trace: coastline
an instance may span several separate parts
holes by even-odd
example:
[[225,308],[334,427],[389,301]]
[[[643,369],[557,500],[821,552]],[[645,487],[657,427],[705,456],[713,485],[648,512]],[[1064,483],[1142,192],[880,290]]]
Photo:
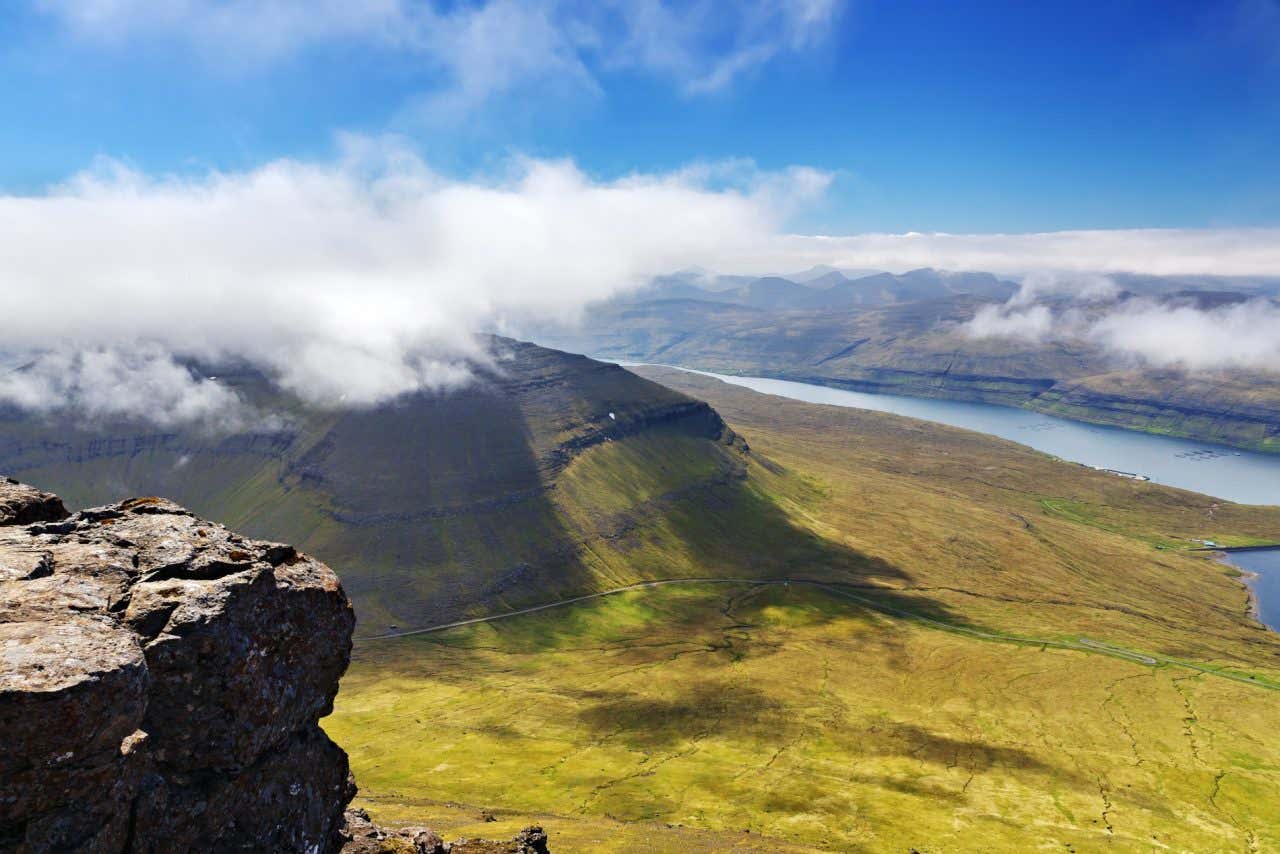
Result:
[[1273,627],[1264,621],[1261,612],[1261,605],[1254,583],[1261,576],[1259,572],[1247,569],[1231,562],[1228,555],[1232,552],[1267,550],[1276,550],[1276,546],[1251,546],[1249,547],[1221,548],[1212,550],[1218,553],[1217,560],[1229,566],[1237,572],[1239,579],[1246,590],[1249,604],[1248,610],[1251,617],[1268,631],[1280,632],[1280,627]]
[[[1063,406],[1045,402],[1043,397],[1049,388],[1028,395],[1023,389],[1007,393],[979,387],[946,389],[928,381],[920,385],[910,383],[894,384],[865,379],[811,374],[803,371],[770,369],[764,364],[746,367],[695,368],[654,362],[622,360],[610,356],[590,355],[595,360],[616,363],[624,367],[651,365],[707,374],[780,380],[868,394],[963,403],[977,403],[1025,411],[1086,425],[1108,428],[1155,437],[1172,438],[1208,445],[1229,452],[1246,452],[1274,456],[1280,455],[1280,443],[1247,439],[1233,440],[1218,434],[1207,434],[1195,429],[1173,429],[1133,423],[1093,408],[1077,406]],[[1011,379],[993,378],[999,384]]]
[[1224,561],[1227,554],[1234,553],[1261,551],[1275,551],[1280,550],[1280,542],[1275,544],[1265,545],[1237,546],[1226,546],[1204,547],[1193,549],[1190,551],[1208,551],[1222,553]]
[[[1088,422],[1024,408],[978,401],[876,392],[862,392],[827,382],[806,382],[771,371],[762,371],[760,375],[725,374],[663,362],[650,362],[647,366],[715,378],[764,393],[814,403],[885,412],[965,429],[1012,441],[1069,462],[1092,468],[1139,474],[1151,482],[1225,499],[1234,503],[1280,506],[1280,456],[1245,449],[1235,450],[1206,441]],[[1221,458],[1210,466],[1187,459],[1215,448]],[[644,364],[621,359],[619,366],[640,370]]]

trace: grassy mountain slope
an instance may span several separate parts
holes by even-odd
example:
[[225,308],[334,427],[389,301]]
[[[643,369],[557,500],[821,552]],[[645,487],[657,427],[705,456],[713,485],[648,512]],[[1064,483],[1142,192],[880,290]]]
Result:
[[876,392],[977,401],[1024,407],[1086,421],[1217,442],[1256,450],[1280,452],[1280,374],[1232,371],[1200,373],[1121,366],[1101,350],[1084,342],[995,339],[974,340],[961,328],[987,300],[976,295],[958,295],[855,310],[769,311],[691,300],[652,301],[599,307],[578,330],[542,330],[537,337],[558,347],[614,359],[675,364],[712,371],[776,377]]
[[1177,657],[1196,649],[1201,660],[1280,670],[1280,637],[1247,619],[1248,597],[1230,568],[1193,551],[1201,540],[1222,536],[1225,545],[1280,541],[1280,509],[1234,504],[1183,490],[1113,477],[1076,464],[1062,462],[1018,444],[928,422],[849,408],[814,405],[760,394],[712,379],[663,368],[638,368],[639,372],[711,402],[761,453],[791,471],[810,474],[820,497],[807,511],[814,529],[873,560],[897,567],[901,581],[887,581],[903,596],[920,595],[965,623],[1038,637],[1094,633],[1119,643]]
[[[1280,537],[1280,510],[1234,505],[1182,491],[1110,477],[997,439],[893,416],[781,400],[689,374],[646,367],[644,374],[712,403],[751,446],[746,480],[787,519],[800,548],[786,570],[792,577],[822,577],[826,555],[857,555],[867,571],[833,587],[723,583],[653,588],[448,632],[360,644],[327,729],[351,751],[368,809],[391,820],[423,804],[458,803],[458,826],[475,831],[481,806],[511,824],[534,817],[560,834],[564,850],[1005,850],[1045,845],[1083,849],[1265,850],[1280,843],[1280,755],[1271,736],[1279,722],[1280,640],[1249,618],[1247,597],[1233,570],[1189,549],[1202,537],[1246,544]],[[1078,643],[1082,637],[1160,657],[1161,663],[1023,642],[1019,638]],[[1178,661],[1238,675],[1235,682]],[[701,556],[740,561],[741,552]]]
[[[370,411],[315,411],[280,395],[252,373],[218,375],[284,421],[274,430],[220,438],[122,423],[52,423],[7,412],[0,423],[0,468],[86,505],[125,493],[163,493],[256,535],[290,540],[335,566],[356,601],[360,641],[327,730],[348,750],[371,811],[392,820],[404,806],[438,808],[458,833],[477,832],[479,807],[495,808],[506,822],[534,817],[557,832],[557,850],[880,850],[919,845],[1020,847],[1045,838],[1080,847],[1161,845],[1198,850],[1218,839],[1264,849],[1275,843],[1280,764],[1271,735],[1280,723],[1280,641],[1249,618],[1246,593],[1229,568],[1186,550],[1194,537],[1246,544],[1280,536],[1280,513],[1101,475],[995,439],[902,418],[779,400],[686,374],[645,369],[651,379],[583,358],[507,341],[497,370],[458,393],[414,396]],[[377,634],[549,602],[651,579],[722,579],[646,589],[441,633],[375,640]],[[1081,646],[1081,637],[1138,650],[1120,655]]]
[[[535,818],[552,830],[559,851],[750,850],[743,842],[755,839],[761,850],[920,851],[1027,850],[1042,846],[1086,850],[1267,850],[1280,844],[1280,750],[1271,735],[1280,721],[1275,692],[1108,658],[973,640],[856,608],[829,595],[801,588],[708,586],[640,592],[430,637],[371,643],[360,649],[326,730],[350,751],[367,808],[380,817],[421,813],[437,803],[468,803],[474,833],[482,806],[513,824]],[[719,839],[682,838],[670,826],[714,833]]]
[[858,555],[797,536],[771,496],[803,491],[804,485],[763,468],[748,477],[747,451],[708,405],[608,364],[508,341],[498,368],[462,390],[446,394],[419,394],[367,410],[320,411],[283,396],[253,372],[217,374],[284,423],[273,431],[217,437],[190,430],[161,431],[139,423],[52,421],[9,412],[0,421],[0,470],[57,491],[72,505],[85,506],[132,494],[162,494],[254,535],[290,541],[336,566],[355,601],[363,635],[410,628],[673,575],[779,574],[796,561],[822,563],[833,576],[856,576],[877,571]]

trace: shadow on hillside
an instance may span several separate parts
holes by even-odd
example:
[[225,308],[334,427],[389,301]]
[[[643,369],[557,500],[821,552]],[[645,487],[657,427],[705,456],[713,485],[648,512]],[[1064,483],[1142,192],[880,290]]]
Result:
[[[889,589],[910,584],[903,571],[796,527],[745,471],[762,463],[708,437],[705,415],[647,430],[652,446],[628,462],[662,464],[662,430],[706,445],[701,462],[715,470],[671,491],[607,512],[584,508],[590,519],[571,530],[554,498],[559,459],[544,459],[557,428],[543,390],[476,385],[447,395],[419,394],[374,410],[346,413],[290,467],[290,477],[330,498],[338,530],[308,539],[308,548],[339,570],[363,620],[357,634],[365,636],[496,614],[584,595],[635,581],[687,577],[824,579],[873,588],[887,606],[950,622],[956,619],[941,603]],[[562,614],[559,621],[540,621],[541,632],[526,639],[531,648],[547,649],[574,635],[571,614]],[[624,478],[609,496],[611,500],[629,490]],[[528,423],[531,411],[546,423]],[[645,442],[618,436],[618,443]]]
[[[591,589],[591,580],[580,559],[578,542],[565,528],[549,496],[550,487],[535,451],[535,437],[517,398],[497,387],[477,384],[446,394],[417,393],[376,409],[343,414],[322,439],[290,468],[292,477],[330,498],[337,530],[315,549],[320,557],[338,569],[361,617],[375,613],[385,614],[401,628],[411,628],[515,609]],[[389,629],[370,620],[361,622],[356,634],[378,633]]]
[[[334,567],[356,604],[360,636],[503,612],[590,593],[633,580],[682,577],[827,579],[869,588],[887,606],[950,622],[959,620],[938,601],[889,588],[910,586],[909,574],[795,526],[746,469],[766,465],[706,437],[706,418],[656,428],[705,442],[715,473],[617,512],[597,514],[583,530],[569,528],[553,497],[556,486],[546,454],[560,435],[556,411],[581,406],[582,381],[555,386],[533,381],[510,385],[475,384],[447,394],[417,393],[377,407],[336,413],[312,411],[270,389],[260,375],[223,376],[266,411],[287,411],[292,432],[211,437],[192,430],[163,432],[140,424],[33,419],[6,412],[3,455],[14,473],[81,506],[149,493],[173,498],[202,516],[230,524],[245,533],[295,544]],[[528,641],[539,649],[555,646],[575,630],[564,620]],[[611,393],[641,395],[646,390],[627,387]],[[610,390],[592,389],[591,405]]]
[[[583,555],[608,552],[614,561],[625,561],[634,580],[683,578],[741,580],[805,580],[848,584],[892,617],[902,612],[962,626],[965,620],[939,601],[905,589],[913,580],[908,572],[795,525],[748,469],[768,465],[773,477],[786,477],[777,467],[742,454],[738,449],[707,441],[708,450],[718,456],[718,472],[684,488],[632,506],[625,512],[597,516],[590,531],[567,531],[549,490],[532,493],[494,512],[488,536],[462,561],[458,546],[438,554],[418,549],[403,570],[399,587],[384,575],[379,588],[365,593],[404,605],[412,601],[422,580],[422,562],[429,564],[437,589],[430,604],[409,627],[449,621],[476,614],[494,614],[580,596],[615,586],[584,564]],[[583,603],[489,624],[508,644],[527,653],[573,648],[591,630],[592,603]],[[508,467],[530,481],[537,475],[537,462],[531,454],[509,457]],[[870,610],[852,601],[832,599],[833,607],[821,613],[823,620]],[[420,640],[464,647],[468,642],[456,633],[420,636]],[[685,615],[655,611],[647,618],[679,622]],[[433,521],[437,538],[451,525],[465,522]],[[505,417],[523,426],[516,406]],[[513,542],[511,531],[524,534]],[[348,585],[358,596],[365,590]],[[898,660],[891,648],[888,660]]]

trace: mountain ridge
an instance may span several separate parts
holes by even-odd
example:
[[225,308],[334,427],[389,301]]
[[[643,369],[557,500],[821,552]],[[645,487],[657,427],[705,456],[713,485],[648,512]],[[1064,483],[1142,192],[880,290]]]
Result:
[[340,410],[312,408],[273,389],[253,373],[219,375],[266,413],[280,416],[283,428],[217,436],[194,428],[157,428],[144,422],[1,413],[0,465],[29,481],[48,483],[74,506],[90,506],[118,494],[162,494],[253,535],[281,537],[344,568],[344,581],[362,619],[372,626],[421,625],[455,615],[474,616],[663,576],[695,562],[691,549],[723,552],[723,566],[759,537],[779,538],[787,524],[762,491],[761,477],[783,489],[802,489],[755,456],[710,406],[609,364],[508,340],[496,340],[498,370],[483,370],[464,388],[408,395],[380,406]]

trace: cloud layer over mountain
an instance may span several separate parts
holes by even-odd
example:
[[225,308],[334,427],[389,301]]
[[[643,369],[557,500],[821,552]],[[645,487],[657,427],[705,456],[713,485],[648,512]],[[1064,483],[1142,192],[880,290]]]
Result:
[[[1104,276],[1032,276],[1006,304],[982,307],[964,329],[971,338],[1006,338],[1041,344],[1056,341],[1084,342],[1099,346],[1124,360],[1142,365],[1197,370],[1238,369],[1271,372],[1280,371],[1280,303],[1260,297],[1212,307],[1200,307],[1182,298],[1119,298],[1120,287]],[[1038,301],[1050,296],[1062,298],[1051,303]]]
[[1079,274],[1133,272],[1160,275],[1280,276],[1280,228],[1182,229],[1142,229],[1088,230],[1011,234],[885,233],[844,236],[793,236],[785,243],[793,264],[808,265],[826,263],[837,267],[882,269],[895,272],[927,266],[956,270],[977,270],[1006,275]]
[[[283,160],[247,173],[152,179],[108,161],[44,196],[0,198],[0,314],[8,319],[3,347],[11,356],[56,351],[54,365],[84,373],[111,365],[118,380],[131,371],[145,384],[179,376],[165,364],[173,356],[246,358],[271,373],[283,386],[317,402],[371,403],[413,388],[449,386],[468,377],[465,360],[479,358],[470,333],[530,318],[571,317],[585,304],[641,283],[655,274],[714,257],[732,256],[774,239],[782,213],[824,189],[828,176],[805,168],[765,174],[741,165],[596,182],[565,161],[518,160],[498,179],[465,181],[442,178],[414,155],[392,143],[349,137],[337,162],[315,164]],[[103,407],[89,396],[105,373],[62,384],[34,381],[54,374],[42,363],[21,377],[0,374],[0,397],[39,409],[74,397],[92,411]],[[154,405],[192,412],[193,403],[170,388]],[[193,382],[186,392],[206,398],[211,390]],[[87,360],[64,360],[70,351],[98,354]]]
[[[831,175],[801,166],[767,173],[740,161],[696,165],[673,173],[596,180],[566,161],[514,159],[499,174],[463,180],[443,176],[395,141],[346,137],[337,158],[327,162],[277,161],[248,172],[150,178],[109,160],[42,195],[0,197],[0,316],[7,318],[1,365],[31,364],[25,371],[0,370],[0,399],[36,410],[73,404],[88,412],[144,411],[155,420],[209,418],[233,403],[219,386],[196,380],[180,363],[183,358],[246,359],[301,396],[320,403],[372,404],[412,389],[449,387],[469,379],[469,362],[484,359],[470,335],[479,329],[517,331],[526,320],[575,317],[583,307],[676,269],[697,265],[717,270],[762,273],[816,263],[897,269],[927,265],[1001,272],[1056,269],[1239,273],[1280,271],[1280,234],[1263,230],[1091,232],[1032,235],[870,235],[839,238],[787,235],[788,217],[824,193]],[[1184,358],[1199,363],[1259,364],[1274,355],[1274,310],[1224,310],[1199,327],[1197,317],[1153,306],[1097,326],[1090,334],[1114,348],[1167,356],[1158,335],[1125,334],[1127,329],[1168,327],[1188,348]],[[1020,303],[980,318],[985,334],[1056,335],[1063,318],[1044,313],[1032,297],[1052,289],[1106,293],[1105,277],[1029,277]],[[1213,344],[1214,329],[1230,329],[1233,347]]]

